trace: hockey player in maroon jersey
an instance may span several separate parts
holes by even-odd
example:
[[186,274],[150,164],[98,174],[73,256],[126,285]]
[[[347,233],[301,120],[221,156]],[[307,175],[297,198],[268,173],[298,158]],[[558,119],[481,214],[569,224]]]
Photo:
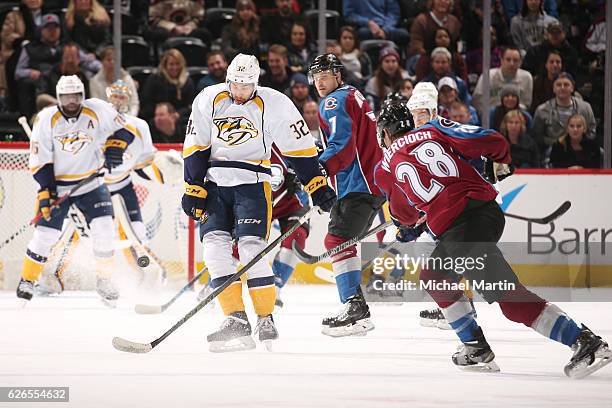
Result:
[[[413,226],[415,222],[415,209],[425,212],[427,217],[427,227],[439,242],[428,260],[451,259],[455,266],[460,259],[472,259],[476,263],[464,273],[468,280],[486,282],[487,286],[477,290],[488,303],[497,302],[507,319],[526,325],[545,336],[571,347],[573,354],[564,371],[569,377],[584,377],[611,361],[612,352],[604,341],[585,326],[581,327],[557,306],[544,300],[524,287],[505,259],[496,244],[503,232],[505,220],[503,213],[495,200],[496,192],[467,161],[482,156],[497,163],[510,163],[509,144],[499,133],[473,126],[462,125],[442,118],[435,119],[415,130],[412,116],[405,106],[397,104],[382,110],[378,118],[377,131],[380,143],[384,150],[384,158],[377,170],[377,177],[390,200],[391,213],[405,226]],[[497,371],[493,353],[473,315],[470,305],[462,290],[456,286],[457,282],[455,271],[434,261],[420,272],[421,283],[438,305],[463,344],[451,359],[457,366]]]
[[[331,179],[338,198],[330,213],[330,221],[325,239],[325,248],[330,249],[367,231],[384,201],[382,194],[374,182],[374,167],[382,157],[376,141],[376,123],[374,114],[362,94],[355,88],[343,83],[343,65],[335,54],[324,54],[316,57],[311,64],[308,71],[310,82],[314,84],[321,98],[319,114],[324,152],[319,156],[319,161]],[[362,334],[375,328],[370,319],[369,308],[360,289],[361,273],[361,261],[355,246],[352,246],[332,257],[332,264],[341,302],[346,306],[335,316],[323,319],[322,326],[322,333],[335,337]]]

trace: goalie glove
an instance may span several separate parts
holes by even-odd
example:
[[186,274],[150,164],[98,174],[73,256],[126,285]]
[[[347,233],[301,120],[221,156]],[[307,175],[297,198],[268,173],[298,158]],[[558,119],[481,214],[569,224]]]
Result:
[[313,205],[320,207],[324,212],[329,212],[335,203],[337,198],[335,192],[327,184],[327,179],[323,176],[315,176],[307,184],[304,189],[311,197]]
[[37,194],[37,209],[36,213],[40,212],[45,221],[49,222],[52,217],[52,207],[57,198],[57,192],[49,188],[41,188]]
[[486,157],[484,168],[484,177],[489,183],[494,184],[501,181],[510,176],[514,173],[514,165],[510,164],[497,163],[490,159]]
[[181,202],[183,210],[187,215],[197,221],[201,220],[204,214],[206,207],[206,203],[207,191],[201,183],[193,182],[189,183],[185,181],[185,191]]

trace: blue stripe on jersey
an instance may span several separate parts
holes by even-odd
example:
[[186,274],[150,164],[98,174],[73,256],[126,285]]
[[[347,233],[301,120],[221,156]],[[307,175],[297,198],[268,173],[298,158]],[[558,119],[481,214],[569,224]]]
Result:
[[581,330],[578,326],[573,320],[566,316],[559,316],[556,321],[552,329],[549,337],[554,340],[563,344],[570,346],[575,342],[579,335]]
[[461,124],[444,118],[436,118],[420,128],[420,129],[424,129],[428,127],[432,127],[438,130],[448,136],[463,139],[473,139],[482,137],[496,133],[494,130],[485,129],[477,126]]

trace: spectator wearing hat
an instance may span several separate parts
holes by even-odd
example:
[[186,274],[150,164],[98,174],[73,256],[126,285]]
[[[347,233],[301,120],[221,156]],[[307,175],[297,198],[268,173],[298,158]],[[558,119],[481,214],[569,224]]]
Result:
[[400,66],[400,56],[396,49],[392,47],[387,47],[382,50],[379,55],[379,65],[372,76],[366,84],[365,91],[366,97],[371,107],[376,113],[380,108],[380,104],[389,92],[399,91],[403,79],[408,78],[408,73]]
[[[447,76],[440,79],[437,84],[438,92],[438,115],[451,120],[451,108],[454,102],[460,101],[457,83],[454,78]],[[466,105],[470,118],[467,123],[473,125],[479,125],[480,123],[477,112],[472,106]]]
[[288,55],[287,48],[282,45],[274,44],[269,47],[267,61],[268,69],[264,75],[260,79],[260,84],[263,86],[269,87],[286,94],[290,86],[291,76],[292,74],[288,62]]
[[548,25],[554,22],[558,23],[557,19],[545,13],[543,7],[543,0],[525,0],[522,6],[520,14],[516,15],[511,19],[510,28],[512,39],[515,46],[521,51],[521,55],[525,55],[526,52],[530,47],[538,45],[545,39],[544,34]]
[[499,68],[492,68],[489,70],[490,86],[490,97],[488,101],[484,100],[483,89],[483,79],[482,74],[479,78],[474,93],[474,105],[481,117],[489,112],[490,108],[497,106],[501,103],[501,91],[504,85],[513,84],[518,88],[521,109],[528,109],[532,103],[533,83],[533,79],[531,74],[527,71],[520,68],[522,61],[520,51],[514,47],[508,47],[503,51],[501,65]]
[[206,57],[208,70],[210,72],[199,80],[196,87],[196,93],[199,93],[203,89],[209,86],[224,82],[225,80],[228,64],[226,57],[222,51],[216,50],[208,53]]
[[302,114],[305,103],[312,100],[309,93],[309,84],[306,75],[299,73],[295,73],[292,77],[290,84],[289,95],[288,95],[301,114]]
[[527,110],[520,108],[520,102],[519,89],[513,84],[503,85],[500,97],[500,105],[491,108],[489,114],[489,126],[495,130],[500,131],[502,121],[508,111],[515,110],[520,111],[524,118],[525,124],[528,130],[531,129],[533,120],[531,115]]
[[13,10],[7,13],[2,24],[0,39],[0,92],[5,89],[7,85],[5,74],[5,65],[8,59],[19,46],[24,39],[30,40],[34,40],[38,27],[42,21],[42,10],[43,0],[22,0],[18,10]]
[[534,117],[532,135],[533,133],[539,145],[545,147],[550,147],[564,134],[569,118],[575,114],[580,114],[585,118],[586,124],[586,130],[585,135],[587,139],[595,140],[596,134],[596,123],[592,109],[589,103],[573,96],[575,84],[572,76],[565,71],[558,75],[553,84],[553,92],[555,96],[537,107]]
[[430,4],[429,11],[419,14],[414,20],[410,28],[410,42],[408,48],[408,56],[412,56],[418,54],[425,54],[435,47],[435,35],[438,27],[445,27],[451,35],[451,43],[458,43],[461,31],[461,21],[451,14],[451,2],[448,0],[432,0]]
[[534,113],[537,107],[554,96],[553,89],[553,83],[557,76],[563,71],[564,65],[562,57],[558,51],[553,49],[549,51],[544,64],[540,70],[539,74],[534,77],[533,94],[533,100],[531,108],[531,112]]
[[578,53],[570,44],[566,39],[566,35],[561,22],[557,21],[553,21],[547,26],[544,41],[540,44],[528,48],[524,59],[522,67],[532,73],[532,75],[539,75],[544,67],[544,65],[550,52],[554,50],[558,52],[561,57],[564,64],[564,70],[575,77],[579,66],[578,61]]
[[[60,18],[54,14],[45,14],[42,18],[40,33],[40,37],[28,43],[20,52],[14,76],[17,83],[17,102],[19,111],[29,119],[36,111],[35,98],[38,90],[44,87],[43,79],[51,74],[52,69],[60,63],[63,45],[60,41],[61,35]],[[79,49],[80,68],[88,77],[101,68],[101,64],[92,54],[87,54]]]
[[450,77],[454,79],[457,85],[460,100],[469,105],[472,99],[469,93],[465,82],[454,73],[451,63],[452,56],[449,50],[443,47],[437,47],[432,51],[430,61],[431,59],[431,69],[429,74],[423,78],[422,82],[432,82],[435,86],[442,77]]
[[391,40],[400,45],[408,44],[409,36],[408,32],[405,28],[397,27],[400,17],[400,8],[398,0],[371,0],[367,1],[357,0],[343,0],[343,14],[348,24],[356,26],[360,40],[375,39]]

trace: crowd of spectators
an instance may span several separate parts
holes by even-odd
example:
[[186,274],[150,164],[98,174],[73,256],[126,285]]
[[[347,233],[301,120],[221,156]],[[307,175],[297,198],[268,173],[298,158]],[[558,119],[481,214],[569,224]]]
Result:
[[[483,0],[328,0],[326,52],[336,53],[344,65],[346,82],[358,88],[377,112],[388,93],[398,91],[409,97],[416,82],[432,81],[439,90],[439,115],[465,124],[480,125],[484,117],[509,140],[516,167],[600,167],[603,138],[603,74],[605,43],[604,1],[546,0],[493,0],[491,35],[490,99],[483,96],[482,61]],[[318,18],[313,11],[319,2],[312,0],[123,0],[121,14],[124,38],[122,49],[124,63],[119,75],[133,93],[129,112],[149,121],[155,143],[180,143],[195,94],[206,87],[224,81],[228,62],[238,53],[255,54],[263,67],[260,84],[287,94],[300,111],[314,136],[319,137],[316,112],[318,99],[305,74],[312,59],[317,55],[316,35]],[[105,89],[115,79],[113,68],[116,52],[112,45],[113,0],[24,0],[0,7],[0,115],[24,115],[31,119],[40,109],[55,103],[54,88],[61,75],[78,75],[85,82],[87,97],[106,99]],[[140,54],[130,48],[130,44],[141,44]]]

